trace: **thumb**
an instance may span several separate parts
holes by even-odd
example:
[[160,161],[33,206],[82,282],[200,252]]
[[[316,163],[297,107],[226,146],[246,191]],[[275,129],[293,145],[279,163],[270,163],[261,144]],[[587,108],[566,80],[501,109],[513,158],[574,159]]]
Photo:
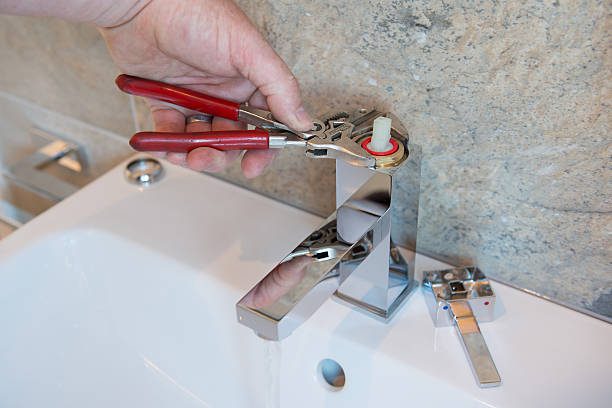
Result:
[[312,118],[304,108],[301,98],[298,81],[285,63],[258,32],[254,40],[255,44],[244,44],[248,51],[243,53],[244,57],[237,68],[243,76],[252,82],[266,99],[268,105],[275,118],[295,130],[302,131],[310,130],[313,125]]

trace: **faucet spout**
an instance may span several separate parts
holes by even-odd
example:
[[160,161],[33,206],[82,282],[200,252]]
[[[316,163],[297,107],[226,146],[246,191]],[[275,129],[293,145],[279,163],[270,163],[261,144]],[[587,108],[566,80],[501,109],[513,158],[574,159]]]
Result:
[[299,245],[275,268],[246,294],[237,304],[238,321],[253,329],[260,337],[270,340],[281,340],[290,334],[316,311],[338,288],[342,282],[341,266],[361,251],[362,242],[342,242],[336,238],[337,224],[336,213],[333,213],[322,226]]
[[261,337],[271,340],[280,340],[286,337],[316,311],[330,296],[336,292],[345,280],[366,263],[370,263],[372,254],[382,251],[387,255],[379,259],[379,265],[369,265],[373,270],[382,271],[386,277],[389,273],[390,192],[391,180],[388,174],[372,172],[368,180],[329,217],[325,221],[323,225],[302,242],[237,303],[238,320],[252,329]]

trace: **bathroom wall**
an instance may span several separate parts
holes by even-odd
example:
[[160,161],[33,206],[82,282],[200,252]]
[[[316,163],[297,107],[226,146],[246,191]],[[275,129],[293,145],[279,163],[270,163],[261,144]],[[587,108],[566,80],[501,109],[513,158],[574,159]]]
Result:
[[109,57],[104,44],[95,29],[88,26],[66,23],[59,20],[8,16],[0,16],[0,170],[4,170],[48,142],[32,134],[31,128],[36,127],[48,133],[74,141],[85,147],[89,166],[86,175],[89,179],[95,178],[131,154],[126,138],[135,128],[129,97],[113,90],[113,81],[117,71]]
[[[604,1],[443,2],[439,1],[238,1],[300,79],[307,105],[313,113],[371,105],[394,111],[409,129],[412,140],[422,146],[423,160],[418,249],[458,263],[477,263],[492,277],[529,289],[569,305],[612,317],[612,275],[610,242],[610,200],[609,75],[611,63],[606,47],[610,42],[608,8]],[[137,123],[148,126],[146,110],[138,101],[131,110],[130,99],[114,90],[113,79],[116,73],[94,28],[46,19],[0,17],[0,90],[127,138]],[[237,165],[220,176],[316,213],[325,214],[333,208],[334,163],[310,160],[286,149],[264,176],[249,182],[241,176]],[[399,202],[394,209],[396,239],[403,244],[409,238],[402,220],[409,198],[398,177]]]

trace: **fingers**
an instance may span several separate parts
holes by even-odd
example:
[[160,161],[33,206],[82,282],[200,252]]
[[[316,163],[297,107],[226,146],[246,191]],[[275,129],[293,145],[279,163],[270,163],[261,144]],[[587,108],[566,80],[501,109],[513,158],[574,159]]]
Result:
[[167,106],[151,104],[151,112],[155,127],[155,130],[159,132],[183,132],[185,129],[185,116],[180,112]]
[[[218,172],[222,171],[234,162],[240,155],[242,151],[222,151],[210,148],[199,148],[192,151],[187,155],[168,154],[168,159],[177,160],[177,164],[181,164],[180,160],[185,160],[184,165],[196,171],[214,172]],[[253,178],[259,176],[273,160],[277,154],[276,149],[269,149],[267,150],[253,150],[245,152],[241,165],[242,171],[246,178]],[[187,131],[230,130],[244,128],[243,124],[221,118],[214,118],[212,126],[207,123],[197,122],[187,125]]]
[[[247,151],[243,157],[241,165],[243,173],[247,179],[253,178],[262,174],[266,167],[268,167],[278,153],[278,149]],[[264,95],[258,90],[253,94],[249,100],[249,105],[262,109],[269,109]]]
[[249,105],[256,107],[256,108],[268,110],[270,109],[268,105],[267,104],[266,97],[260,92],[262,91],[256,90],[251,96],[248,101]]
[[[202,118],[210,121],[196,120],[192,122],[185,125],[186,132],[203,132],[212,130],[212,123],[213,117],[205,116]],[[192,118],[199,118],[195,114]]]
[[[165,105],[158,104],[157,101],[147,100],[147,102],[150,106],[152,118],[154,123],[155,130],[161,132],[183,132],[185,127],[185,122],[184,115],[180,112]],[[174,164],[183,165],[184,161],[184,158],[176,157],[175,154],[168,154],[165,152],[149,152],[156,157],[167,159]]]
[[[199,121],[197,122],[187,123],[185,126],[185,132],[196,132],[211,131],[211,123],[207,122]],[[167,159],[174,164],[180,165],[188,168],[187,153],[177,153],[169,152],[167,155]]]
[[[188,153],[185,158],[187,167],[197,171],[214,172],[220,172],[226,168],[240,156],[241,151],[222,151],[211,148],[204,147],[195,149]],[[213,123],[197,122],[188,125],[188,131],[193,132],[197,131],[226,130],[241,129],[244,127],[240,123],[217,117],[213,119]]]
[[[213,123],[197,122],[185,125],[185,117],[183,113],[164,105],[152,104],[151,108],[156,131],[165,132],[200,132],[214,130],[223,130],[244,129],[244,124],[220,118],[214,118]],[[224,170],[240,156],[241,151],[222,151],[210,148],[197,148],[188,153],[176,153],[154,152],[157,157],[164,157],[173,164],[188,167],[199,172],[219,172]],[[244,176],[249,179],[261,175],[274,159],[278,153],[276,149],[267,150],[253,150],[245,153],[241,165]],[[265,107],[266,103],[262,93],[256,92],[252,98],[252,104]]]
[[221,151],[211,148],[203,147],[205,148],[198,148],[193,150],[187,155],[186,162],[188,167],[194,170],[202,172],[209,172],[214,173],[222,171],[240,156],[240,151]]
[[265,150],[255,150],[247,151],[244,155],[241,164],[241,166],[244,176],[249,179],[254,178],[262,174],[265,169],[269,166],[276,156],[279,149],[269,149]]
[[296,130],[305,131],[312,128],[312,119],[303,107],[298,83],[288,67],[264,39],[259,33],[249,36],[249,40],[243,42],[242,58],[237,61],[239,71],[254,84],[265,97],[268,105],[276,118]]

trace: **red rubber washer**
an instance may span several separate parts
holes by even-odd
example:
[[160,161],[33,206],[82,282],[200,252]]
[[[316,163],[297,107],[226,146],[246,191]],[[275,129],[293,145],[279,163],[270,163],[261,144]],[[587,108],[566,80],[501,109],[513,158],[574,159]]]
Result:
[[371,140],[371,137],[367,137],[361,144],[361,147],[365,150],[370,154],[374,156],[386,156],[390,155],[394,153],[399,149],[399,145],[397,141],[393,138],[389,139],[392,146],[389,150],[381,152],[377,152],[370,149],[369,148],[368,146]]

